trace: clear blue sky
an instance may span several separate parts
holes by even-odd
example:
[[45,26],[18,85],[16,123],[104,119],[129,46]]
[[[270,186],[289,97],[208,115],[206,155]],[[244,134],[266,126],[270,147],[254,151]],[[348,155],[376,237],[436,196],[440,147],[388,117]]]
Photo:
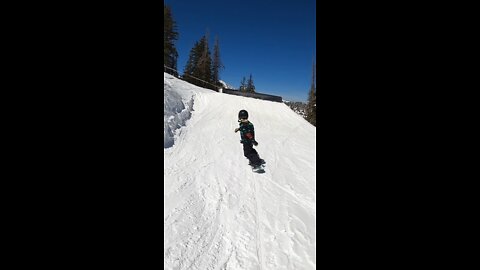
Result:
[[237,0],[165,0],[164,2],[172,8],[173,17],[177,24],[179,38],[176,44],[179,55],[177,66],[182,74],[190,51],[194,44],[205,34],[208,28],[210,49],[212,54],[215,35],[219,37],[220,56],[225,68],[220,74],[221,79],[234,87],[238,88],[243,76],[247,79],[251,73],[257,92],[282,96],[285,100],[306,101],[311,82],[312,72],[312,64],[316,55],[316,0]]

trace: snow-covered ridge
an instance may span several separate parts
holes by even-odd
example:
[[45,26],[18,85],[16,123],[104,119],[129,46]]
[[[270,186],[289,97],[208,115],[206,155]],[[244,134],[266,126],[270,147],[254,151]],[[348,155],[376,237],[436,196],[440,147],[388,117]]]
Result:
[[219,80],[219,81],[223,86],[225,88],[232,89],[236,89],[235,87],[228,84],[222,80]]
[[[167,73],[164,73],[164,149],[173,146],[175,136],[178,136],[181,127],[185,126],[186,122],[191,116],[191,112],[193,109],[193,102],[195,93],[194,88],[195,86],[191,85],[175,84],[174,81],[180,81],[173,76]],[[197,91],[201,91],[205,89],[198,87]]]
[[191,110],[193,106],[193,96],[191,100],[185,104],[182,101],[181,97],[177,93],[166,90],[164,97],[164,148],[173,146],[174,142],[174,135],[177,129],[185,125],[186,120],[190,118],[191,114]]

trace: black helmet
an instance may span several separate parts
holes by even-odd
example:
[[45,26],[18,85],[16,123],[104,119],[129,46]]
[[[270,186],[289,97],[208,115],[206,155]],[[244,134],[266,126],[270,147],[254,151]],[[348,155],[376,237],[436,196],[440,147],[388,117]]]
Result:
[[245,110],[240,110],[238,116],[239,119],[248,119],[248,112]]

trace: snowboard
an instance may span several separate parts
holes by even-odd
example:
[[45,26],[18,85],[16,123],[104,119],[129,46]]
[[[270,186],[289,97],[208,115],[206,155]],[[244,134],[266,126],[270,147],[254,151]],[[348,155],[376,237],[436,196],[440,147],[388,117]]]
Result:
[[262,165],[254,166],[250,166],[252,167],[252,171],[256,173],[265,173],[264,167],[263,163]]
[[253,165],[249,163],[249,164],[252,168],[252,171],[258,173],[265,173],[264,167],[266,166],[263,164],[267,163],[262,159],[260,159],[260,165],[254,166]]

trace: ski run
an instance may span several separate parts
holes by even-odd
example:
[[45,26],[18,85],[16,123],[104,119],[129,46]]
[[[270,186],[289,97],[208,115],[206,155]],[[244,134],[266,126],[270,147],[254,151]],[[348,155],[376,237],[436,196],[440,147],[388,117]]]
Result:
[[[200,270],[239,269],[316,269],[316,128],[294,112],[286,105],[281,103],[225,94],[195,86],[164,73],[164,269],[179,270],[196,269]],[[259,144],[255,148],[265,162],[265,174],[254,173],[244,156],[239,134],[233,131],[238,127],[237,116],[241,108],[248,111],[250,121],[254,124],[256,140]]]

